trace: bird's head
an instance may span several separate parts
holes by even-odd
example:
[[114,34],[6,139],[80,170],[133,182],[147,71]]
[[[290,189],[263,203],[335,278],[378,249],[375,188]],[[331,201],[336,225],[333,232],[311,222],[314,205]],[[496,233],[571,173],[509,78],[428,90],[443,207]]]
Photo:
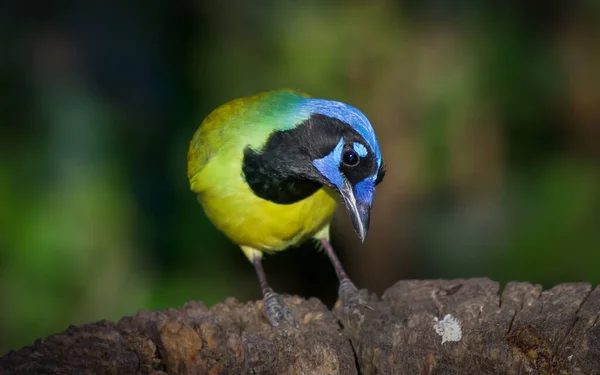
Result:
[[364,242],[369,228],[370,214],[376,185],[383,180],[385,168],[380,151],[379,144],[372,126],[364,114],[357,109],[347,104],[335,101],[303,97],[298,99],[293,105],[284,105],[286,121],[292,125],[288,129],[275,130],[259,151],[249,147],[245,150],[243,170],[247,183],[257,195],[277,203],[286,204],[294,203],[311,195],[324,185],[339,193],[349,213],[355,230],[360,239]]

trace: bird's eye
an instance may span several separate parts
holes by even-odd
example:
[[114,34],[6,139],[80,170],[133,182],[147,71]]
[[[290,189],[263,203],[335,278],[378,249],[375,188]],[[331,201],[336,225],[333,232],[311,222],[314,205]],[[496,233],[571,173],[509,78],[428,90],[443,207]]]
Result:
[[343,164],[349,167],[351,167],[356,166],[359,162],[359,155],[353,150],[345,150],[342,155],[342,160]]

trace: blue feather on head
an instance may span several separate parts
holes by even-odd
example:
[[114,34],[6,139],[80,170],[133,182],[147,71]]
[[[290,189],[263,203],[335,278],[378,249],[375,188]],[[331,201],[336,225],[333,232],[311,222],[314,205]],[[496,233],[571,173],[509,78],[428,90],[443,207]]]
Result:
[[[300,107],[307,117],[311,114],[321,114],[338,120],[349,125],[361,136],[368,145],[372,151],[377,163],[377,169],[374,175],[368,177],[356,183],[354,187],[356,191],[357,199],[371,205],[377,177],[377,172],[382,162],[382,158],[378,141],[373,128],[366,116],[358,109],[350,105],[337,101],[322,99],[304,98]],[[344,146],[344,139],[342,138],[330,154],[321,159],[315,160],[313,163],[318,170],[334,184],[339,188],[342,188],[343,177],[339,171],[339,167],[341,163],[341,153]],[[354,142],[353,147],[357,154],[362,158],[367,157],[368,151],[362,143]]]
[[382,159],[378,141],[373,128],[366,116],[358,109],[350,105],[337,101],[322,99],[305,98],[301,104],[302,110],[307,112],[308,116],[312,113],[322,114],[341,121],[348,124],[359,133],[372,149],[377,161],[378,168],[381,165]]
[[340,193],[350,213],[360,238],[364,240],[369,223],[369,214],[373,201],[376,183],[383,177],[382,159],[379,144],[372,125],[364,114],[353,106],[341,102],[322,99],[304,98],[299,105],[300,111],[305,118],[309,118],[314,115],[321,115],[338,121],[348,128],[327,155],[312,161],[314,166]]

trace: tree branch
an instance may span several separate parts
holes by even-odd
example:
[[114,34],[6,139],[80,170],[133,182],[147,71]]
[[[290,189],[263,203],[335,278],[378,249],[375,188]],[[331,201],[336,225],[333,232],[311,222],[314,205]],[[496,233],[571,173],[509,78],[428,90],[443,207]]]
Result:
[[355,374],[600,374],[600,286],[593,290],[588,283],[561,284],[547,291],[528,283],[509,283],[500,294],[499,284],[486,279],[448,280],[401,281],[386,291],[380,299],[361,290],[367,306],[345,313],[338,303],[332,313],[317,299],[304,300],[298,297],[286,297],[286,302],[301,324],[300,329],[273,330],[261,313],[262,301],[242,303],[229,299],[209,310],[202,303],[192,302],[179,309],[160,311],[141,311],[116,323],[104,321],[75,327],[0,358],[0,374]]

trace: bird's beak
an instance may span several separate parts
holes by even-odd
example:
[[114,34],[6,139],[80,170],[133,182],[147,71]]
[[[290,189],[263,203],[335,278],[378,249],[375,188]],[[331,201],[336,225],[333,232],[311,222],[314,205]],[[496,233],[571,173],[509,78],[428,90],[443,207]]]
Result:
[[339,190],[351,218],[354,229],[361,241],[364,243],[369,228],[370,216],[370,211],[371,207],[366,203],[356,200],[355,194],[353,188],[348,180],[344,179],[343,187]]

